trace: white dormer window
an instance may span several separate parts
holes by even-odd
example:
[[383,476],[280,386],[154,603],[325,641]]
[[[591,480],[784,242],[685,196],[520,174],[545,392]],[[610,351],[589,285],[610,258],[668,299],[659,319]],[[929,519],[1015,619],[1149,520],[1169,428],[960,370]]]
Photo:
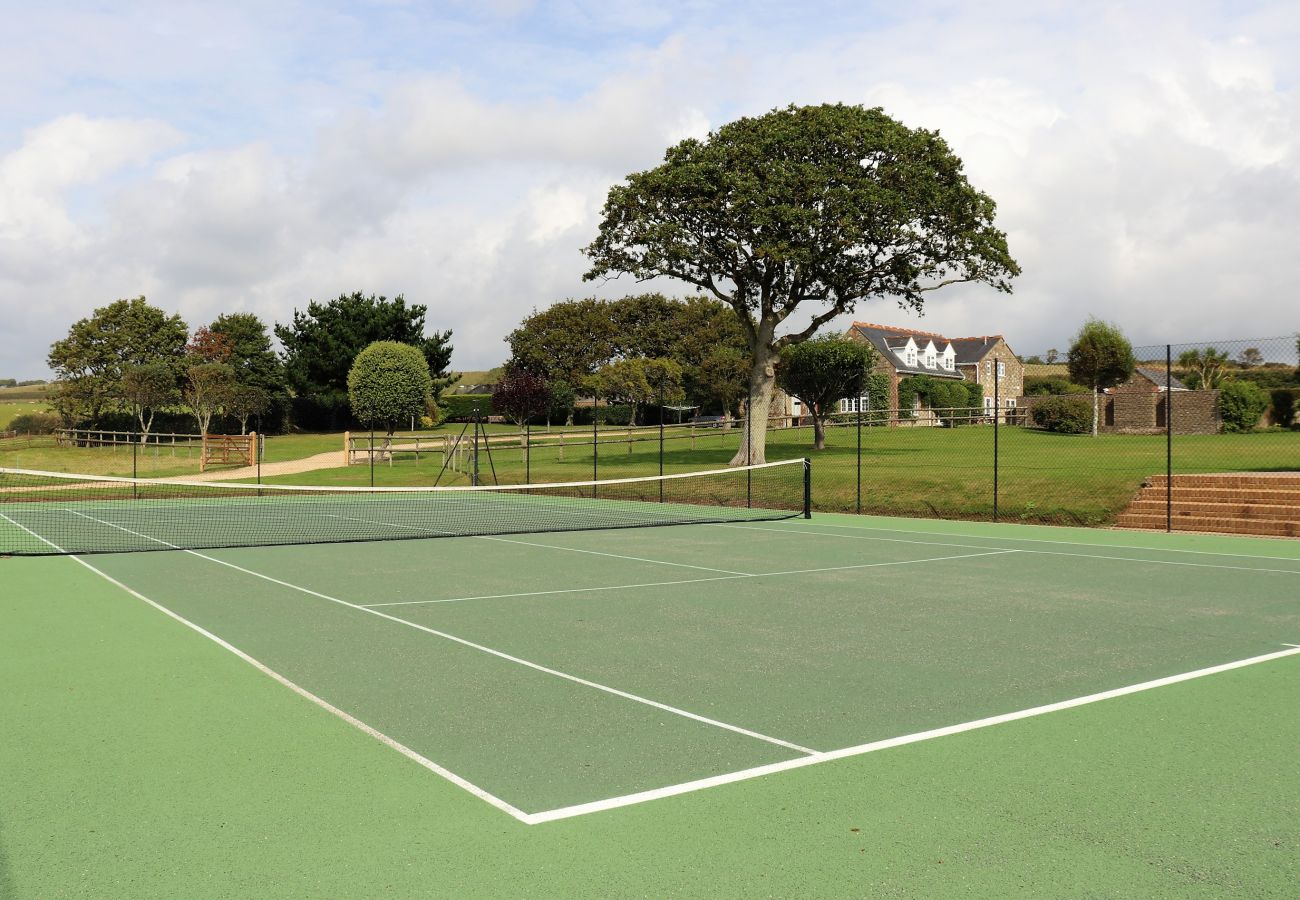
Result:
[[917,350],[913,347],[909,346],[906,350],[906,362],[909,367],[915,367],[917,363]]
[[948,371],[953,371],[955,366],[955,354],[950,343],[945,349],[942,359],[943,368]]
[[925,366],[932,369],[936,367],[937,364],[936,355],[932,348],[927,351],[925,358]]

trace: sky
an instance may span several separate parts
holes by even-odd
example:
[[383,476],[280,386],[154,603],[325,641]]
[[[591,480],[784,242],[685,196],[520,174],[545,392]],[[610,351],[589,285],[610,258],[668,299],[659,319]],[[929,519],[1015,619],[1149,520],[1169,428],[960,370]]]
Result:
[[851,318],[960,335],[1002,333],[1022,355],[1062,347],[1089,314],[1117,322],[1136,344],[1266,337],[1300,330],[1300,3],[1262,3],[757,2],[404,2],[26,2],[0,1],[0,377],[49,377],[44,355],[73,321],[118,298],[142,296],[197,328],[224,312],[248,311],[282,323],[309,302],[359,290],[427,305],[429,327],[453,330],[454,369],[481,369],[505,361],[504,337],[527,313],[566,298],[691,289],[668,281],[639,285],[627,277],[598,287],[582,280],[606,191],[629,173],[656,166],[671,143],[785,105],[839,102],[878,106],[910,127],[937,128],[965,163],[969,180],[998,203],[998,220],[1023,271],[1010,296],[973,284],[931,293],[922,319],[885,299],[862,303]]

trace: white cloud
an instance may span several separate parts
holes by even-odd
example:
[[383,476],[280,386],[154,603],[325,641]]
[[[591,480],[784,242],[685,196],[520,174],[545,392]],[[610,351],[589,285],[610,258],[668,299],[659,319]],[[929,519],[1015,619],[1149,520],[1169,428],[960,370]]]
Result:
[[[352,289],[397,294],[430,306],[430,325],[455,329],[456,366],[472,369],[502,361],[504,335],[531,309],[565,297],[642,290],[626,278],[603,286],[584,284],[581,247],[592,239],[607,187],[628,172],[658,163],[667,144],[732,119],[794,102],[840,101],[881,105],[909,125],[939,129],[965,161],[971,181],[998,200],[1000,223],[1025,271],[1011,297],[970,285],[940,292],[929,301],[925,325],[951,333],[1003,332],[1026,353],[1061,344],[1088,313],[1116,319],[1140,342],[1295,329],[1294,305],[1280,299],[1297,275],[1294,247],[1300,244],[1300,107],[1294,62],[1299,14],[1276,6],[1229,21],[1207,9],[1109,8],[1103,13],[990,6],[978,14],[923,5],[885,25],[841,12],[820,31],[801,18],[708,19],[705,7],[643,17],[634,4],[590,14],[575,5],[558,10],[505,0],[477,24],[435,22],[423,6],[391,5],[411,27],[442,25],[454,40],[473,40],[513,22],[552,16],[553,41],[528,44],[517,32],[501,45],[539,66],[536,83],[501,83],[490,76],[512,62],[484,46],[481,65],[449,43],[423,55],[410,47],[392,66],[376,47],[411,36],[370,34],[371,24],[339,14],[312,20],[311,40],[341,29],[319,52],[330,62],[304,75],[272,64],[277,28],[230,12],[218,18],[162,17],[157,27],[212,31],[191,53],[204,80],[172,85],[166,75],[187,72],[184,41],[147,61],[95,41],[128,41],[139,21],[96,16],[62,32],[86,52],[53,60],[105,78],[120,65],[137,93],[166,99],[162,114],[119,115],[120,95],[101,90],[77,95],[76,106],[54,97],[0,163],[0,375],[39,375],[46,345],[93,306],[142,293],[197,325],[228,309],[254,310],[269,321],[286,321],[294,307]],[[858,317],[906,323],[911,319],[888,303],[864,305]],[[58,81],[29,47],[19,54],[43,86]],[[587,49],[567,34],[612,36]],[[344,52],[354,32],[367,49],[358,56]],[[42,95],[28,94],[20,110],[36,109]]]

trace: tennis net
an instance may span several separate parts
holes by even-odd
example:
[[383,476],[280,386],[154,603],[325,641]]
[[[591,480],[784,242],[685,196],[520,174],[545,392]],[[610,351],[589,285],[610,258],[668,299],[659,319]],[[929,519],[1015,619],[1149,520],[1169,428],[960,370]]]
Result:
[[546,484],[463,487],[350,488],[119,478],[0,468],[0,555],[49,555],[387,540],[623,528],[699,523],[773,520],[810,514],[810,469],[807,460],[798,459],[736,468],[660,476]]

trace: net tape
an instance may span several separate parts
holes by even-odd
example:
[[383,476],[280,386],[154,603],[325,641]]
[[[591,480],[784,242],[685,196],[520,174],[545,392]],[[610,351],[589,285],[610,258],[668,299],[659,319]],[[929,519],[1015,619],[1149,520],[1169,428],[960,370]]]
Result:
[[44,555],[365,541],[546,532],[782,519],[805,513],[807,504],[806,460],[796,459],[741,467],[658,476],[520,485],[417,487],[331,487],[110,477],[0,468],[0,555]]

